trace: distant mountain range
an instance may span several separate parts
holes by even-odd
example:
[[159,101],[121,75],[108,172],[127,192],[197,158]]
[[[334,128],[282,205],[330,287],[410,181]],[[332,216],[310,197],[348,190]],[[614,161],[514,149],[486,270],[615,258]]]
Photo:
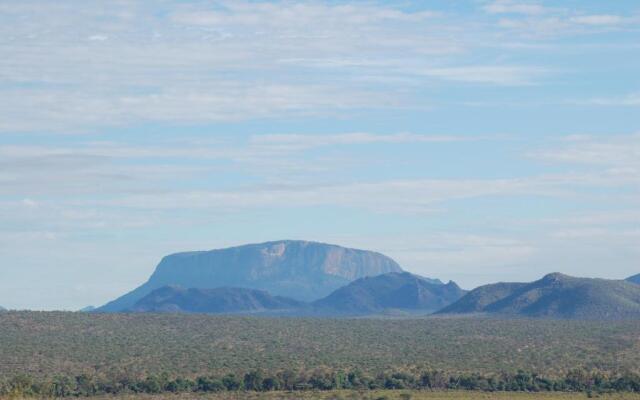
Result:
[[418,276],[404,271],[395,261],[379,253],[314,242],[285,240],[207,251],[179,253],[164,257],[148,281],[131,292],[97,309],[85,308],[84,312],[171,312],[313,316],[422,315],[434,313],[440,315],[488,315],[511,318],[518,317],[572,319],[640,319],[640,274],[621,280],[578,278],[556,273],[549,274],[534,282],[489,284],[467,292],[453,282],[445,284],[438,280]]
[[473,290],[456,302],[442,309],[438,314],[467,314],[482,313],[496,316],[573,319],[598,319],[607,320],[640,318],[640,285],[621,280],[578,278],[552,272],[539,280],[529,283],[499,283],[482,286]]
[[0,312],[5,311],[7,311],[4,307],[0,306]]
[[640,274],[638,274],[633,276],[632,276],[626,279],[628,281],[633,283],[640,284]]
[[402,273],[390,273],[359,279],[335,291],[325,298],[308,303],[280,296],[272,296],[266,291],[242,288],[189,289],[173,286],[168,286],[155,290],[141,299],[127,311],[136,312],[177,312],[227,314],[237,313],[242,314],[252,313],[305,316],[336,316],[384,314],[404,312],[428,314],[449,304],[463,296],[465,292],[452,282],[445,285],[436,281],[404,272]]
[[252,244],[218,250],[179,253],[164,257],[148,281],[131,292],[97,309],[100,312],[116,312],[126,310],[132,307],[141,299],[156,289],[171,285],[193,288],[209,289],[219,287],[235,287],[264,290],[275,296],[289,297],[302,301],[312,301],[326,296],[338,288],[364,276],[373,276],[391,272],[402,272],[402,268],[393,260],[379,253],[314,242],[285,240],[258,244]]

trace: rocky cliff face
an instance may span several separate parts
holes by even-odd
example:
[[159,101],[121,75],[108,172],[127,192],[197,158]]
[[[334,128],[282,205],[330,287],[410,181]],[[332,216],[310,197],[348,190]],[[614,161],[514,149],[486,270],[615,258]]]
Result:
[[311,301],[324,297],[336,289],[354,280],[362,277],[402,271],[399,265],[391,259],[379,253],[314,242],[300,241],[277,241],[258,244],[253,244],[217,250],[179,253],[164,257],[147,283],[98,309],[103,312],[116,312],[130,308],[137,301],[154,290],[169,285],[177,285],[188,288],[240,287],[265,290],[274,295],[290,297],[298,300]]

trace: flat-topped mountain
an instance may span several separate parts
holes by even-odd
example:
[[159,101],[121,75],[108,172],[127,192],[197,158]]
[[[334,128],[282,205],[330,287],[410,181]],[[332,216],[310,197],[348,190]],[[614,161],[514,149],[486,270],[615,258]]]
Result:
[[394,272],[376,276],[361,278],[335,291],[328,296],[313,303],[313,308],[317,311],[332,314],[349,314],[364,315],[396,310],[412,312],[430,313],[438,310],[460,299],[466,292],[452,282],[445,284],[431,280],[406,272]]
[[131,292],[97,309],[100,312],[117,312],[131,308],[136,302],[156,289],[170,285],[176,285],[188,288],[197,288],[238,287],[265,290],[273,295],[290,297],[298,300],[311,301],[324,297],[336,289],[362,277],[402,271],[399,265],[388,257],[375,252],[346,248],[340,246],[314,242],[285,240],[258,244],[253,244],[217,250],[179,253],[164,257],[148,281]]
[[128,311],[137,312],[178,312],[219,314],[242,313],[251,313],[269,311],[282,311],[295,310],[304,307],[304,303],[292,299],[279,296],[272,296],[267,291],[242,288],[232,288],[226,287],[211,289],[184,288],[175,286],[166,286],[151,292],[140,300]]
[[626,279],[628,281],[633,283],[640,284],[640,274],[638,274],[633,276],[632,276]]
[[640,285],[621,280],[578,278],[557,273],[553,273],[531,283],[501,283],[486,285],[473,290],[456,302],[440,311],[439,314],[456,314],[483,313],[514,317],[528,317],[578,319],[603,319],[607,320],[640,318]]

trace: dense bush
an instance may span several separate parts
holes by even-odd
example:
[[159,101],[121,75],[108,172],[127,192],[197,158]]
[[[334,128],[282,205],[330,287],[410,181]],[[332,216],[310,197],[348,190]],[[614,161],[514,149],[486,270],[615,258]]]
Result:
[[640,321],[599,322],[595,321],[501,320],[465,318],[387,319],[308,319],[229,317],[201,315],[153,314],[93,314],[54,312],[9,312],[0,314],[0,394],[67,397],[119,393],[147,393],[243,391],[361,389],[461,389],[491,391],[639,391],[640,357]]
[[414,367],[427,369],[494,374],[504,371],[531,370],[550,376],[563,375],[572,369],[640,372],[640,343],[637,339],[640,321],[599,322],[593,321],[499,320],[466,318],[386,319],[342,319],[260,318],[173,314],[97,314],[50,312],[0,312],[0,377],[23,373],[39,379],[57,376],[98,375],[126,369],[125,376],[152,376],[165,372],[175,376],[190,376],[242,374],[251,369],[278,371],[289,369],[323,369],[350,371],[356,367],[372,376],[392,368]]
[[246,372],[241,379],[232,374],[223,377],[201,376],[194,379],[179,377],[170,378],[165,374],[130,379],[95,377],[84,375],[73,377],[58,377],[50,380],[38,381],[24,375],[16,376],[0,384],[0,395],[46,397],[66,397],[79,396],[86,397],[105,394],[144,393],[148,394],[193,392],[198,393],[227,391],[320,390],[350,389],[361,390],[384,389],[451,390],[530,392],[640,392],[640,375],[630,373],[611,375],[600,372],[590,372],[579,370],[570,371],[564,377],[552,379],[543,377],[537,374],[521,371],[496,375],[468,374],[457,374],[440,371],[425,371],[413,373],[398,371],[381,373],[374,377],[357,370],[351,371],[318,370],[313,372],[284,370],[271,374],[266,374],[259,369]]

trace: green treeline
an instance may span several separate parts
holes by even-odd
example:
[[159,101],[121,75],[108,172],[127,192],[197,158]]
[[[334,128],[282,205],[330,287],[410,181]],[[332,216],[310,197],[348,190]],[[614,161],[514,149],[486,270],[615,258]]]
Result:
[[546,378],[537,374],[522,371],[492,375],[449,373],[440,371],[404,372],[389,372],[371,376],[357,370],[351,371],[336,370],[296,371],[285,370],[270,374],[257,370],[252,370],[243,375],[205,376],[194,378],[170,378],[168,374],[153,375],[142,378],[133,378],[122,375],[116,378],[94,377],[87,375],[57,377],[45,380],[36,380],[23,374],[0,382],[0,396],[61,397],[93,396],[107,394],[140,393],[154,394],[165,393],[240,391],[266,391],[283,390],[290,391],[352,389],[356,390],[385,389],[462,390],[536,392],[550,391],[567,392],[640,392],[640,375],[632,373],[611,374],[602,372],[589,372],[581,370],[574,370],[559,378]]

